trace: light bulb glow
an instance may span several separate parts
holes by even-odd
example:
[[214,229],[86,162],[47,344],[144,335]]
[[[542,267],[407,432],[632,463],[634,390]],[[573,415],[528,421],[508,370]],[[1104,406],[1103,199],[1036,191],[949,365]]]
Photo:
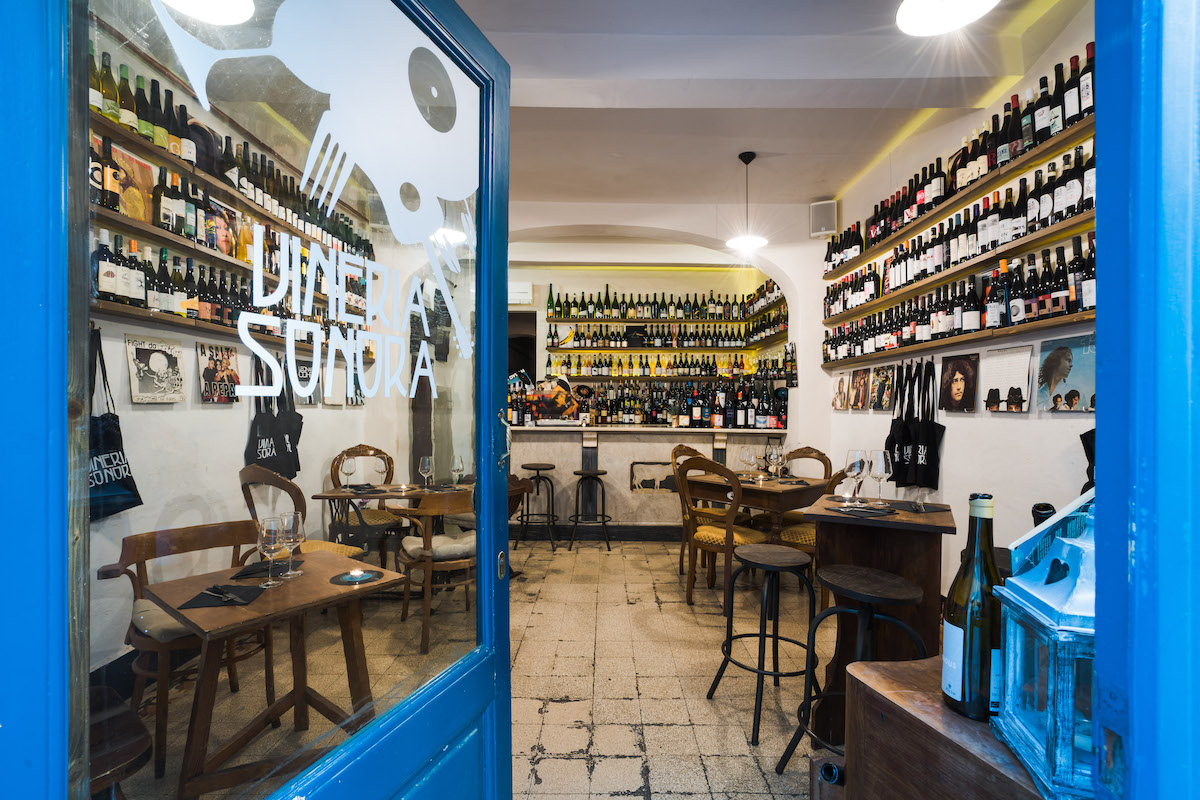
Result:
[[468,239],[464,232],[444,227],[437,229],[433,235],[434,239],[449,245],[457,245],[463,243]]
[[897,25],[901,31],[912,36],[925,37],[944,34],[958,29],[981,18],[996,6],[1000,0],[903,0],[897,11],[896,18]]
[[768,244],[768,239],[763,237],[749,234],[734,237],[726,241],[726,246],[734,250],[741,252],[752,252]]
[[199,21],[215,25],[233,25],[245,22],[253,16],[255,9],[254,0],[162,0],[166,5],[179,12]]

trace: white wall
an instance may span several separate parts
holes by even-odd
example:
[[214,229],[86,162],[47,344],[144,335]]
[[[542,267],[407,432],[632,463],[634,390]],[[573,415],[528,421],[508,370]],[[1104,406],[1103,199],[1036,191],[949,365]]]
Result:
[[[1078,436],[1095,425],[1092,414],[1062,415],[1034,412],[1014,418],[983,411],[981,396],[976,414],[938,413],[938,421],[945,425],[940,489],[930,499],[951,504],[960,533],[943,541],[943,588],[947,588],[957,568],[959,551],[965,546],[969,492],[980,491],[994,493],[996,499],[995,536],[997,545],[1007,545],[1031,528],[1030,506],[1042,500],[1061,508],[1076,497],[1085,481],[1086,460]],[[1003,110],[1003,104],[1013,92],[1023,97],[1027,85],[1036,91],[1039,76],[1049,75],[1052,89],[1055,63],[1068,64],[1071,55],[1085,56],[1085,45],[1094,38],[1094,12],[1090,5],[1080,12],[1023,77],[1002,94],[995,106],[918,133],[902,141],[883,162],[843,193],[840,212],[843,224],[870,216],[873,205],[905,183],[914,171],[941,155],[944,162],[959,147],[962,136]],[[887,412],[847,411],[831,412],[830,453],[836,463],[849,447],[881,447],[890,425]],[[1036,362],[1039,340],[1089,333],[1094,326],[1080,326],[1035,335],[1007,337],[1002,346],[1033,344]],[[938,357],[993,349],[967,345],[938,353]],[[829,398],[840,372],[831,374],[825,399]],[[873,492],[873,482],[863,486]],[[894,486],[884,492],[895,494]]]

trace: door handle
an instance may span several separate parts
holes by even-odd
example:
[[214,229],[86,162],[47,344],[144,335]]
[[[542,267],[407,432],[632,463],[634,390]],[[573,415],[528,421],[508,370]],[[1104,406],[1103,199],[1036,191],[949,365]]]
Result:
[[505,449],[498,459],[498,469],[504,469],[505,463],[511,454],[511,430],[505,416],[505,409],[498,412],[498,417],[504,430],[505,440]]

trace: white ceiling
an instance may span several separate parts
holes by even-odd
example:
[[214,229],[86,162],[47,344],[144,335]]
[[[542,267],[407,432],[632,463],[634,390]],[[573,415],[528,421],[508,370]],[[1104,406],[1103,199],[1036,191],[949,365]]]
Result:
[[512,66],[511,198],[516,201],[660,203],[742,203],[744,188],[739,152],[750,149],[761,153],[750,174],[751,203],[800,203],[834,196],[875,157],[915,115],[933,109],[946,116],[974,108],[1002,83],[1012,83],[1087,0],[1003,0],[993,12],[966,31],[931,40],[908,37],[894,27],[895,0],[458,0],[462,7]]

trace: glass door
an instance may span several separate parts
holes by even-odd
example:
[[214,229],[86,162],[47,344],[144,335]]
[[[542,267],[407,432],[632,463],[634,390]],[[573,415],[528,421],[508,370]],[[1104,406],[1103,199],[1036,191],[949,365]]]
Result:
[[498,796],[509,790],[505,446],[500,418],[505,336],[507,67],[454,4],[351,0],[334,4],[305,0],[89,0],[75,49],[87,66],[87,85],[75,89],[87,162],[71,175],[73,193],[86,195],[86,255],[73,265],[79,320],[71,347],[81,348],[91,403],[86,490],[78,503],[82,570],[90,610],[75,666],[87,679],[78,701],[92,712],[91,751],[122,763],[92,779],[92,790],[117,783],[130,800],[175,797],[342,797],[350,780],[358,796]]

